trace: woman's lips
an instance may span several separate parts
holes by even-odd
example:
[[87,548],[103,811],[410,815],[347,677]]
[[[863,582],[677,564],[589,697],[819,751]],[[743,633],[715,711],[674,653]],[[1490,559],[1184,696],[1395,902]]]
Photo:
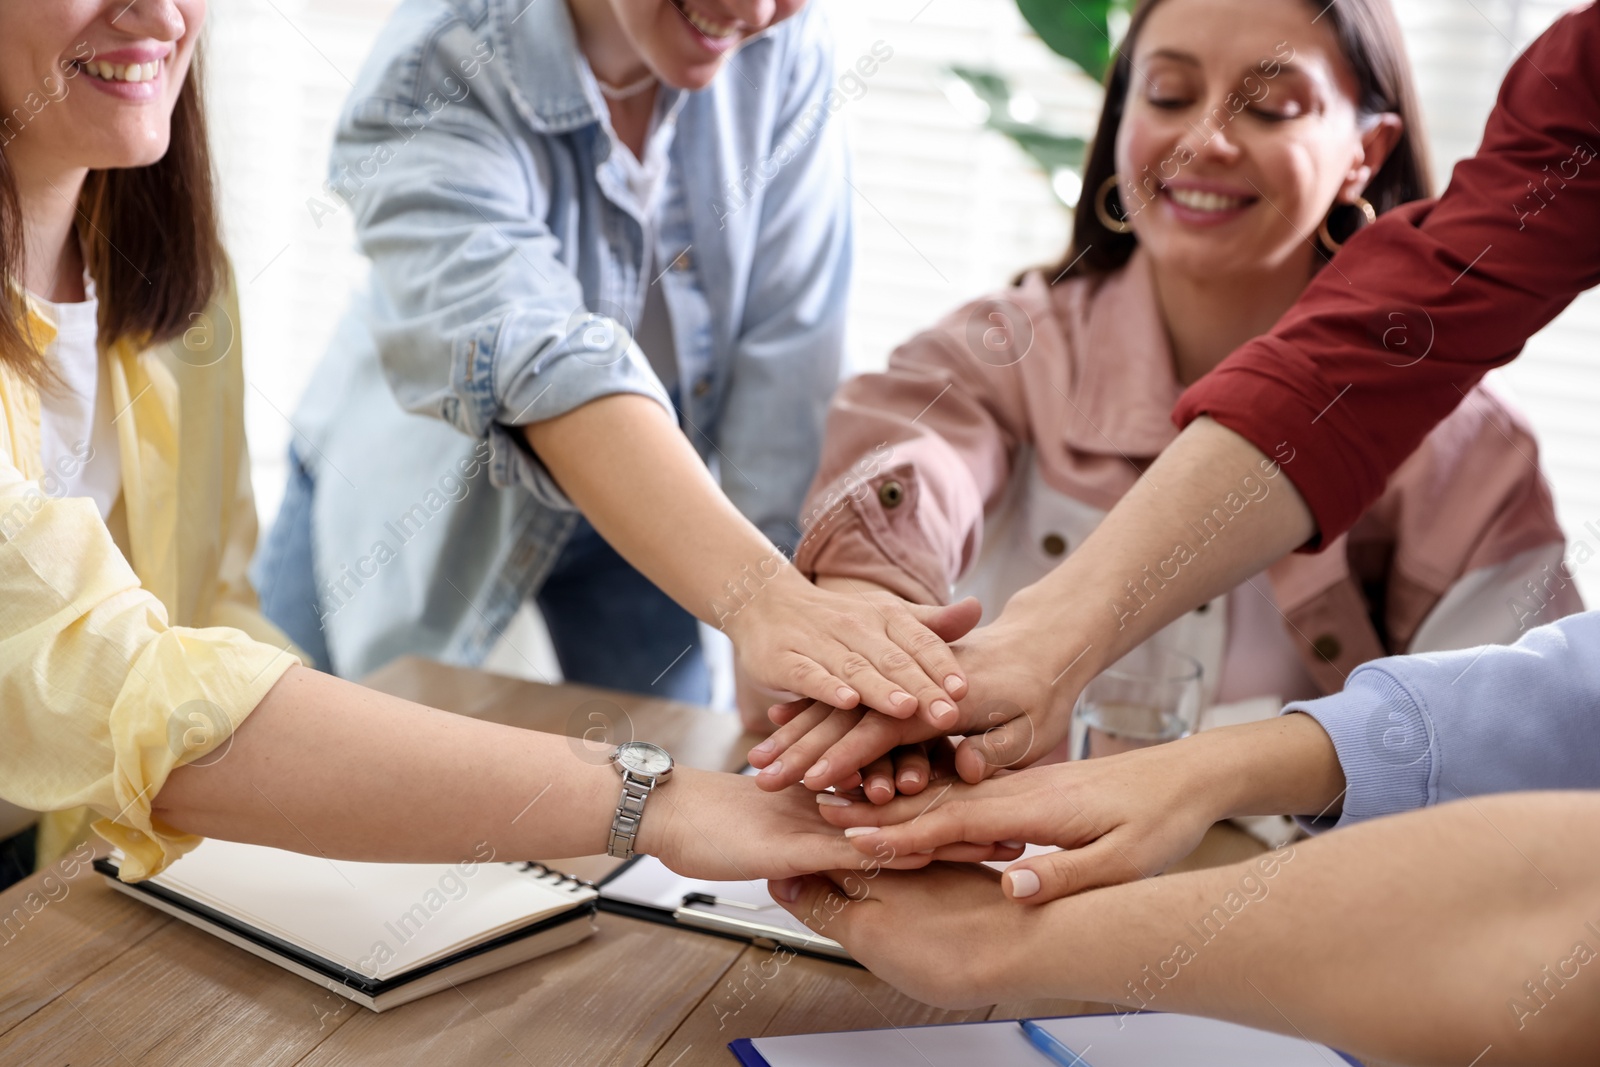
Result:
[[704,50],[716,54],[723,54],[742,42],[744,35],[737,24],[721,22],[689,6],[682,0],[674,0],[674,6],[683,17],[685,29],[689,37]]
[[1162,197],[1168,209],[1178,220],[1193,225],[1217,225],[1234,220],[1256,203],[1259,198],[1197,187],[1164,185],[1161,189]]
[[163,92],[166,73],[166,63],[163,59],[151,62],[127,62],[115,63],[108,59],[96,58],[75,64],[84,80],[103,93],[123,100],[144,101],[157,98]]

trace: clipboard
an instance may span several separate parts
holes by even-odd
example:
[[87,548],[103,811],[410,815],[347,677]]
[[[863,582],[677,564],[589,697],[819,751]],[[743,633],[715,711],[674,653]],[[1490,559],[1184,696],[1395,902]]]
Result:
[[600,883],[599,910],[664,924],[685,927],[767,948],[783,947],[798,953],[857,965],[845,949],[836,941],[808,929],[768,896],[765,881],[709,882],[687,879],[672,872],[653,857],[637,856]]

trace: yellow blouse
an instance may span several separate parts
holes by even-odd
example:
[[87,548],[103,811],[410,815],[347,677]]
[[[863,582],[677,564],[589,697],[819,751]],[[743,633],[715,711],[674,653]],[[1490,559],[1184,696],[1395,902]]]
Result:
[[[151,801],[174,768],[203,758],[222,760],[232,732],[299,656],[287,638],[262,616],[246,573],[258,531],[243,426],[243,377],[236,302],[230,291],[203,311],[179,340],[146,348],[125,342],[101,349],[102,371],[112,402],[121,454],[122,494],[109,522],[122,534],[122,548],[90,499],[64,497],[57,475],[41,467],[39,390],[0,365],[0,798],[48,814],[40,824],[39,858],[47,863],[69,846],[92,811],[93,829],[125,852],[124,879],[135,880],[156,873],[199,841],[152,819]],[[28,321],[42,344],[53,341],[53,329],[30,300]]]

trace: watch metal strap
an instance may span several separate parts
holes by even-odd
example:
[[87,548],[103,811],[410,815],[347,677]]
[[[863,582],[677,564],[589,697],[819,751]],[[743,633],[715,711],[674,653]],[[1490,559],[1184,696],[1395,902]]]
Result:
[[608,855],[620,858],[631,858],[634,854],[634,847],[646,800],[657,783],[656,779],[637,776],[633,772],[624,770],[622,774],[623,789],[621,798],[615,813],[607,848]]

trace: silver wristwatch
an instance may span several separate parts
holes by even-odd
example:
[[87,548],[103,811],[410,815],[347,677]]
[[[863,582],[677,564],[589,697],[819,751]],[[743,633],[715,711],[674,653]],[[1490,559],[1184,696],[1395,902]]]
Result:
[[622,777],[622,795],[615,813],[608,842],[607,854],[614,857],[628,858],[632,856],[646,801],[654,788],[669,779],[674,767],[674,760],[665,749],[647,742],[630,741],[619,745],[609,758]]

